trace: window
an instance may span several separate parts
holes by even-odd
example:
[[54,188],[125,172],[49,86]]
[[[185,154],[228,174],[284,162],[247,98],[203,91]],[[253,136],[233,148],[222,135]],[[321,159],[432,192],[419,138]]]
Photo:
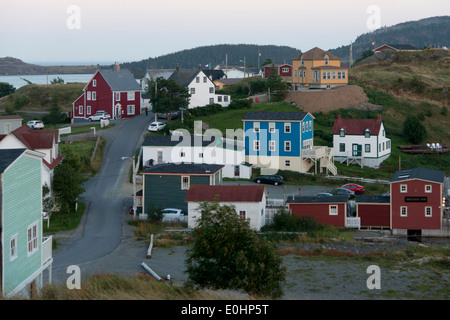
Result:
[[195,88],[190,88],[190,94],[195,94]]
[[182,176],[181,179],[181,189],[184,190],[188,190],[189,188],[190,181],[190,177],[188,176]]
[[198,77],[196,77],[196,83],[200,83],[200,78]]
[[369,144],[365,144],[365,153],[370,153],[371,145]]
[[365,138],[370,138],[371,134],[369,129],[366,129],[365,132]]
[[322,74],[323,80],[331,79],[331,71],[323,71]]
[[260,149],[259,140],[254,140],[253,143],[253,150],[255,151],[259,151]]
[[284,151],[288,151],[287,152],[291,151],[291,142],[289,141],[285,141],[284,144]]
[[407,185],[402,184],[401,186],[400,184],[400,192],[402,193],[406,193],[407,191]]
[[297,70],[294,70],[294,77],[297,77]]
[[214,87],[209,87],[209,93],[214,93]]
[[87,100],[91,100],[91,92],[89,91],[87,91],[87,95],[86,98]]
[[269,122],[269,133],[274,133],[275,131],[275,123],[273,122]]
[[96,83],[97,83],[95,78],[92,83],[93,87],[96,87]]
[[326,57],[325,60],[325,65],[329,65],[329,57]]
[[17,234],[13,236],[12,236],[10,240],[10,261],[12,261],[16,259],[18,255],[17,248]]
[[253,125],[253,131],[256,132],[260,132],[260,122],[254,122]]
[[95,102],[96,98],[96,92],[92,92],[92,100],[94,100]]
[[128,105],[127,108],[127,114],[130,115],[134,115],[135,113],[135,106],[133,105]]
[[379,152],[381,152],[381,143],[379,143]]
[[425,192],[427,193],[431,193],[432,191],[432,185],[425,185]]
[[199,153],[199,158],[203,158],[204,154],[203,153]]
[[282,67],[282,72],[284,73],[288,73],[289,72],[289,68],[284,67],[283,69]]
[[309,131],[313,130],[312,129],[312,122],[310,119],[309,124]]
[[210,98],[209,101],[210,104],[214,104],[214,98]]
[[36,222],[27,229],[27,250],[28,256],[29,256],[38,250],[38,243],[37,226],[37,222]]
[[127,100],[130,101],[134,101],[135,99],[135,93],[133,92],[127,92]]
[[338,215],[338,206],[336,205],[330,205],[329,208],[329,215]]
[[224,96],[224,102],[228,102],[228,96]]
[[115,95],[115,99],[116,101],[120,101],[120,92],[116,92]]
[[222,102],[222,96],[218,96],[218,102]]
[[302,56],[301,58],[301,64],[303,67],[304,64],[304,60]]
[[270,140],[269,143],[269,151],[275,151],[275,140]]
[[387,140],[386,143],[386,149],[390,149],[391,145],[391,141],[389,140]]
[[336,71],[333,71],[333,80],[335,80],[337,76]]
[[207,77],[203,77],[203,83],[207,83]]
[[289,123],[285,123],[284,126],[284,132],[286,133],[290,133],[291,131],[291,124]]
[[79,114],[83,114],[83,106],[79,106]]
[[431,217],[432,215],[432,207],[425,207],[425,217]]
[[239,215],[240,219],[245,220],[246,218],[246,211],[242,210],[240,212],[239,210]]
[[340,131],[339,135],[340,133],[340,137],[345,137],[345,129],[341,128]]
[[286,167],[290,167],[290,160],[285,160],[285,165]]
[[91,113],[91,106],[87,106],[86,111],[89,116]]
[[302,131],[304,134],[305,130],[305,124],[303,121],[302,126]]
[[185,157],[185,152],[181,151],[180,153],[180,157]]
[[407,215],[407,207],[405,206],[401,206],[400,209],[400,216],[402,217],[406,217]]
[[339,152],[345,152],[345,143],[340,143],[339,146]]

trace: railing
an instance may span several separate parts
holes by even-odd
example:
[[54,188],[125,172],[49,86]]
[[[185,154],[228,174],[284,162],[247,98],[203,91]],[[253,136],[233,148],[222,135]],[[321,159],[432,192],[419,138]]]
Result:
[[347,217],[345,226],[348,228],[355,228],[360,229],[360,217]]
[[323,157],[327,154],[327,147],[321,146],[314,146],[314,148],[312,149],[308,149],[302,150],[302,156],[308,158],[317,159]]
[[266,207],[283,207],[284,205],[284,199],[267,199],[266,203]]
[[48,262],[52,260],[52,236],[48,236],[50,237],[43,237],[41,247],[42,266],[46,265]]
[[66,127],[60,128],[57,130],[59,130],[59,134],[61,135],[66,134],[70,134],[71,132],[71,126]]

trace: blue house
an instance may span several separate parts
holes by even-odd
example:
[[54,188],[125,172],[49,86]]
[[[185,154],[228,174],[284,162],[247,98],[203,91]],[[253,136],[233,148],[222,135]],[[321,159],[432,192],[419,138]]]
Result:
[[265,168],[306,172],[320,160],[320,169],[334,167],[332,149],[325,147],[314,147],[314,117],[308,112],[250,112],[242,119],[245,139],[245,153],[246,161],[258,167]]

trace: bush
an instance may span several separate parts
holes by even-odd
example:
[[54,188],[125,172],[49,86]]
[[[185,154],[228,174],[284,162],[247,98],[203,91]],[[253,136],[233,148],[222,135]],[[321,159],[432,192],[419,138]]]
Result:
[[409,141],[414,144],[417,144],[421,142],[427,137],[427,133],[425,128],[422,124],[420,120],[415,116],[408,116],[403,125],[403,130],[402,132],[405,138]]
[[155,207],[152,202],[150,206],[147,210],[148,218],[147,220],[152,223],[161,223],[163,218],[162,208],[160,207]]
[[250,99],[235,99],[229,104],[228,108],[231,109],[237,109],[250,108],[252,105],[252,100]]

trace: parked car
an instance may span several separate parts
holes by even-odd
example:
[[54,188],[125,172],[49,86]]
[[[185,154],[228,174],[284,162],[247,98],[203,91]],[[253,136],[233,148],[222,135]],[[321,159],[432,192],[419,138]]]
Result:
[[329,192],[332,193],[332,195],[347,195],[349,199],[351,199],[355,198],[355,192],[352,191],[348,189],[344,188],[337,188]]
[[[170,117],[171,115],[171,120],[174,120],[180,117],[181,116],[181,112],[179,111],[174,111],[169,113]],[[167,113],[157,113],[158,120],[159,119],[167,119]]]
[[349,183],[344,185],[340,188],[344,188],[353,191],[357,195],[364,193],[364,187],[360,185],[352,183]]
[[42,121],[38,120],[32,120],[27,122],[27,126],[33,129],[43,129],[44,127],[44,123]]
[[164,129],[165,128],[165,124],[161,122],[153,122],[149,125],[148,130],[149,131],[159,131]]
[[187,214],[183,212],[182,211],[181,209],[171,208],[167,208],[163,210],[162,209],[163,219],[162,217],[162,222],[168,222],[183,221],[187,221]]
[[276,185],[283,184],[284,182],[284,180],[282,176],[278,175],[265,175],[267,176],[257,177],[254,180],[254,182],[259,183],[271,184]]
[[333,196],[333,194],[328,192],[321,192],[323,193],[318,193],[314,196],[317,197],[322,197],[329,196]]
[[110,114],[105,111],[99,110],[93,115],[88,118],[89,121],[98,121],[102,120],[111,119],[111,118]]

